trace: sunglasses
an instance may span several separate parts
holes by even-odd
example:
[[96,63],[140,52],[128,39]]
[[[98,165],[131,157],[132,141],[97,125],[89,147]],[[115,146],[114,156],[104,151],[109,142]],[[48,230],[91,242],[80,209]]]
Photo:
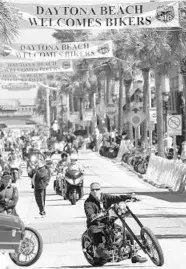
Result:
[[99,191],[101,189],[99,188],[95,189],[91,189],[91,191]]

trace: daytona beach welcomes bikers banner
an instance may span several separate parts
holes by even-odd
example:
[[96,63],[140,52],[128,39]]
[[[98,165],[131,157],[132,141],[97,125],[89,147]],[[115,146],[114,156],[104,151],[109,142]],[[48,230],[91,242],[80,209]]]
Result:
[[21,28],[36,28],[69,29],[97,29],[101,28],[110,29],[121,28],[119,29],[130,28],[154,28],[180,27],[179,16],[179,2],[177,1],[153,2],[134,3],[130,3],[114,4],[82,5],[61,5],[61,1],[58,5],[34,4],[23,4],[17,3],[14,5],[22,18]]
[[110,41],[103,40],[101,41],[97,41],[75,42],[71,42],[51,44],[12,44],[12,48],[8,46],[0,46],[0,58],[13,59],[19,58],[22,59],[41,60],[53,58],[58,59],[69,59],[92,58],[98,58],[113,57],[112,43],[111,39]]

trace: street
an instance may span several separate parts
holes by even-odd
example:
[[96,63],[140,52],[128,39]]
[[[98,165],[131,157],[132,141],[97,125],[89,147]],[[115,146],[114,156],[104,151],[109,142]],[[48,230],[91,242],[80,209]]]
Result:
[[[85,191],[85,195],[83,199],[77,202],[77,205],[72,206],[69,201],[64,201],[60,196],[55,194],[53,190],[53,177],[47,190],[46,213],[46,217],[42,218],[38,213],[38,209],[35,202],[33,192],[30,185],[30,180],[27,176],[26,169],[23,173],[23,176],[17,184],[20,192],[20,197],[17,209],[18,213],[24,221],[25,225],[34,227],[41,233],[44,243],[44,251],[39,261],[29,268],[38,269],[81,268],[91,267],[85,260],[81,247],[81,236],[86,228],[86,220],[84,212],[84,200],[88,197],[90,183],[96,181],[100,183],[102,187],[102,191],[115,194],[120,194],[130,192],[135,192],[142,201],[135,203],[130,203],[129,206],[137,215],[145,226],[149,227],[157,236],[164,252],[165,260],[165,265],[161,268],[170,269],[177,268],[181,269],[185,268],[186,254],[186,203],[186,197],[171,193],[166,190],[156,188],[146,183],[141,179],[126,168],[110,160],[100,156],[96,153],[88,151],[82,151],[80,154],[80,161],[83,165],[85,169],[85,177],[84,181]],[[143,264],[133,264],[128,260],[115,264],[110,263],[105,265],[104,268],[144,268],[148,269],[157,267],[148,259],[148,262]],[[12,269],[19,268],[11,262],[7,254],[3,262],[7,264],[7,269]],[[131,224],[132,229],[139,235],[139,228],[130,217],[127,221]],[[140,251],[139,255],[146,255]]]

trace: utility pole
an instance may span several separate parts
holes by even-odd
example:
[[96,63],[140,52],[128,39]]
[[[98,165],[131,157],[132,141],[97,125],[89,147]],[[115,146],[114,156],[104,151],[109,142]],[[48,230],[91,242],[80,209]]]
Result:
[[61,126],[60,127],[61,135],[63,135],[63,131],[64,121],[64,115],[63,111],[64,113],[63,108],[63,94],[61,91]]

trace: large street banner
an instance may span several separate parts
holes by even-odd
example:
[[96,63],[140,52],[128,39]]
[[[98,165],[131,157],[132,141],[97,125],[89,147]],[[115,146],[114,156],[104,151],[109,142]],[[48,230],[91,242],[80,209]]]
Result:
[[100,29],[98,28],[107,29],[141,28],[156,28],[179,27],[179,1],[170,1],[133,3],[114,4],[80,5],[62,5],[60,1],[58,5],[53,5],[41,4],[26,4],[16,3],[15,5],[22,19],[21,28],[34,28],[69,29]]
[[[98,58],[113,57],[112,40],[107,41],[103,40],[101,41],[96,41],[74,42],[61,43],[51,44],[12,44],[12,48],[6,45],[5,46],[1,45],[0,48],[0,58],[7,59],[17,59],[15,58],[22,59],[41,60],[50,59],[64,59],[68,60],[72,59],[91,58]],[[61,62],[61,66],[65,67],[65,62]]]
[[62,72],[72,72],[73,70],[72,65],[72,61],[52,60],[54,61],[1,61],[0,64],[0,70],[1,72],[26,73],[36,73],[34,72],[41,73]]

